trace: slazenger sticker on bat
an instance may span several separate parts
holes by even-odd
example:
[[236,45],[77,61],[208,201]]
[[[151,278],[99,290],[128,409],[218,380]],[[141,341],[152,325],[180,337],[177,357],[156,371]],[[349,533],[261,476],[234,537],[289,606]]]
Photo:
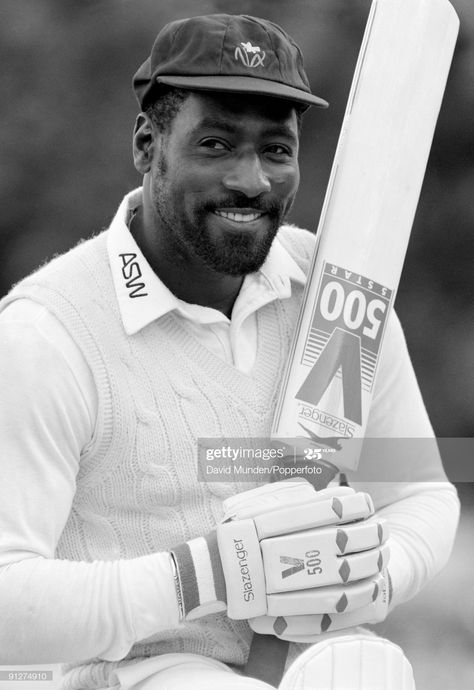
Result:
[[362,425],[362,389],[371,394],[377,364],[379,351],[393,294],[392,290],[366,277],[325,261],[309,330],[307,334],[301,364],[312,368],[295,396],[298,400],[316,406],[335,376],[342,380],[344,417],[358,425]]

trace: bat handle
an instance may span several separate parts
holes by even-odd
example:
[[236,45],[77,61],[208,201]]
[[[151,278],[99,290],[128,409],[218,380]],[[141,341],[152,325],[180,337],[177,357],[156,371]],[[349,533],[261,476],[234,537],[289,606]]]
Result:
[[250,648],[248,660],[243,672],[246,676],[263,681],[272,686],[277,688],[284,673],[288,650],[289,642],[276,637],[272,635],[265,635],[254,633]]
[[349,485],[346,474],[341,472],[339,474],[339,486],[348,487],[349,487]]

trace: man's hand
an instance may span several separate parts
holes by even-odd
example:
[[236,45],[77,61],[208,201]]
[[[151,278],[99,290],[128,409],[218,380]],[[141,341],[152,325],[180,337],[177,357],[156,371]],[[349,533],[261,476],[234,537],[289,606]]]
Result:
[[217,544],[212,535],[191,541],[173,550],[183,597],[185,617],[189,620],[227,607],[227,616],[235,619],[256,618],[267,615],[278,617],[292,616],[315,612],[313,608],[307,609],[309,593],[331,585],[339,585],[377,576],[389,560],[383,521],[368,521],[374,510],[370,496],[346,487],[339,487],[316,492],[307,481],[288,481],[269,485],[240,494],[224,502],[224,520],[216,529]]

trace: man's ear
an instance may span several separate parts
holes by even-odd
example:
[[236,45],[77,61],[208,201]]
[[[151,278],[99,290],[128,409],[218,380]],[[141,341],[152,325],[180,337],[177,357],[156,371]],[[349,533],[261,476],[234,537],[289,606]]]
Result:
[[147,114],[142,112],[136,118],[133,135],[133,157],[135,167],[139,173],[144,174],[149,172],[153,155],[153,151],[155,144],[155,138],[156,134],[151,119]]

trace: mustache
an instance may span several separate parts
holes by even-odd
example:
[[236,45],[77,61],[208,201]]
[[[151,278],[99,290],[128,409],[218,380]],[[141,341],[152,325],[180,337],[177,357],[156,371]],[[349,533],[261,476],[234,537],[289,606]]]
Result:
[[266,198],[262,195],[257,197],[249,198],[243,194],[239,195],[234,194],[222,198],[217,201],[213,201],[206,204],[206,210],[213,211],[223,208],[251,208],[258,212],[265,213],[272,216],[279,215],[282,211],[282,205],[276,198]]

